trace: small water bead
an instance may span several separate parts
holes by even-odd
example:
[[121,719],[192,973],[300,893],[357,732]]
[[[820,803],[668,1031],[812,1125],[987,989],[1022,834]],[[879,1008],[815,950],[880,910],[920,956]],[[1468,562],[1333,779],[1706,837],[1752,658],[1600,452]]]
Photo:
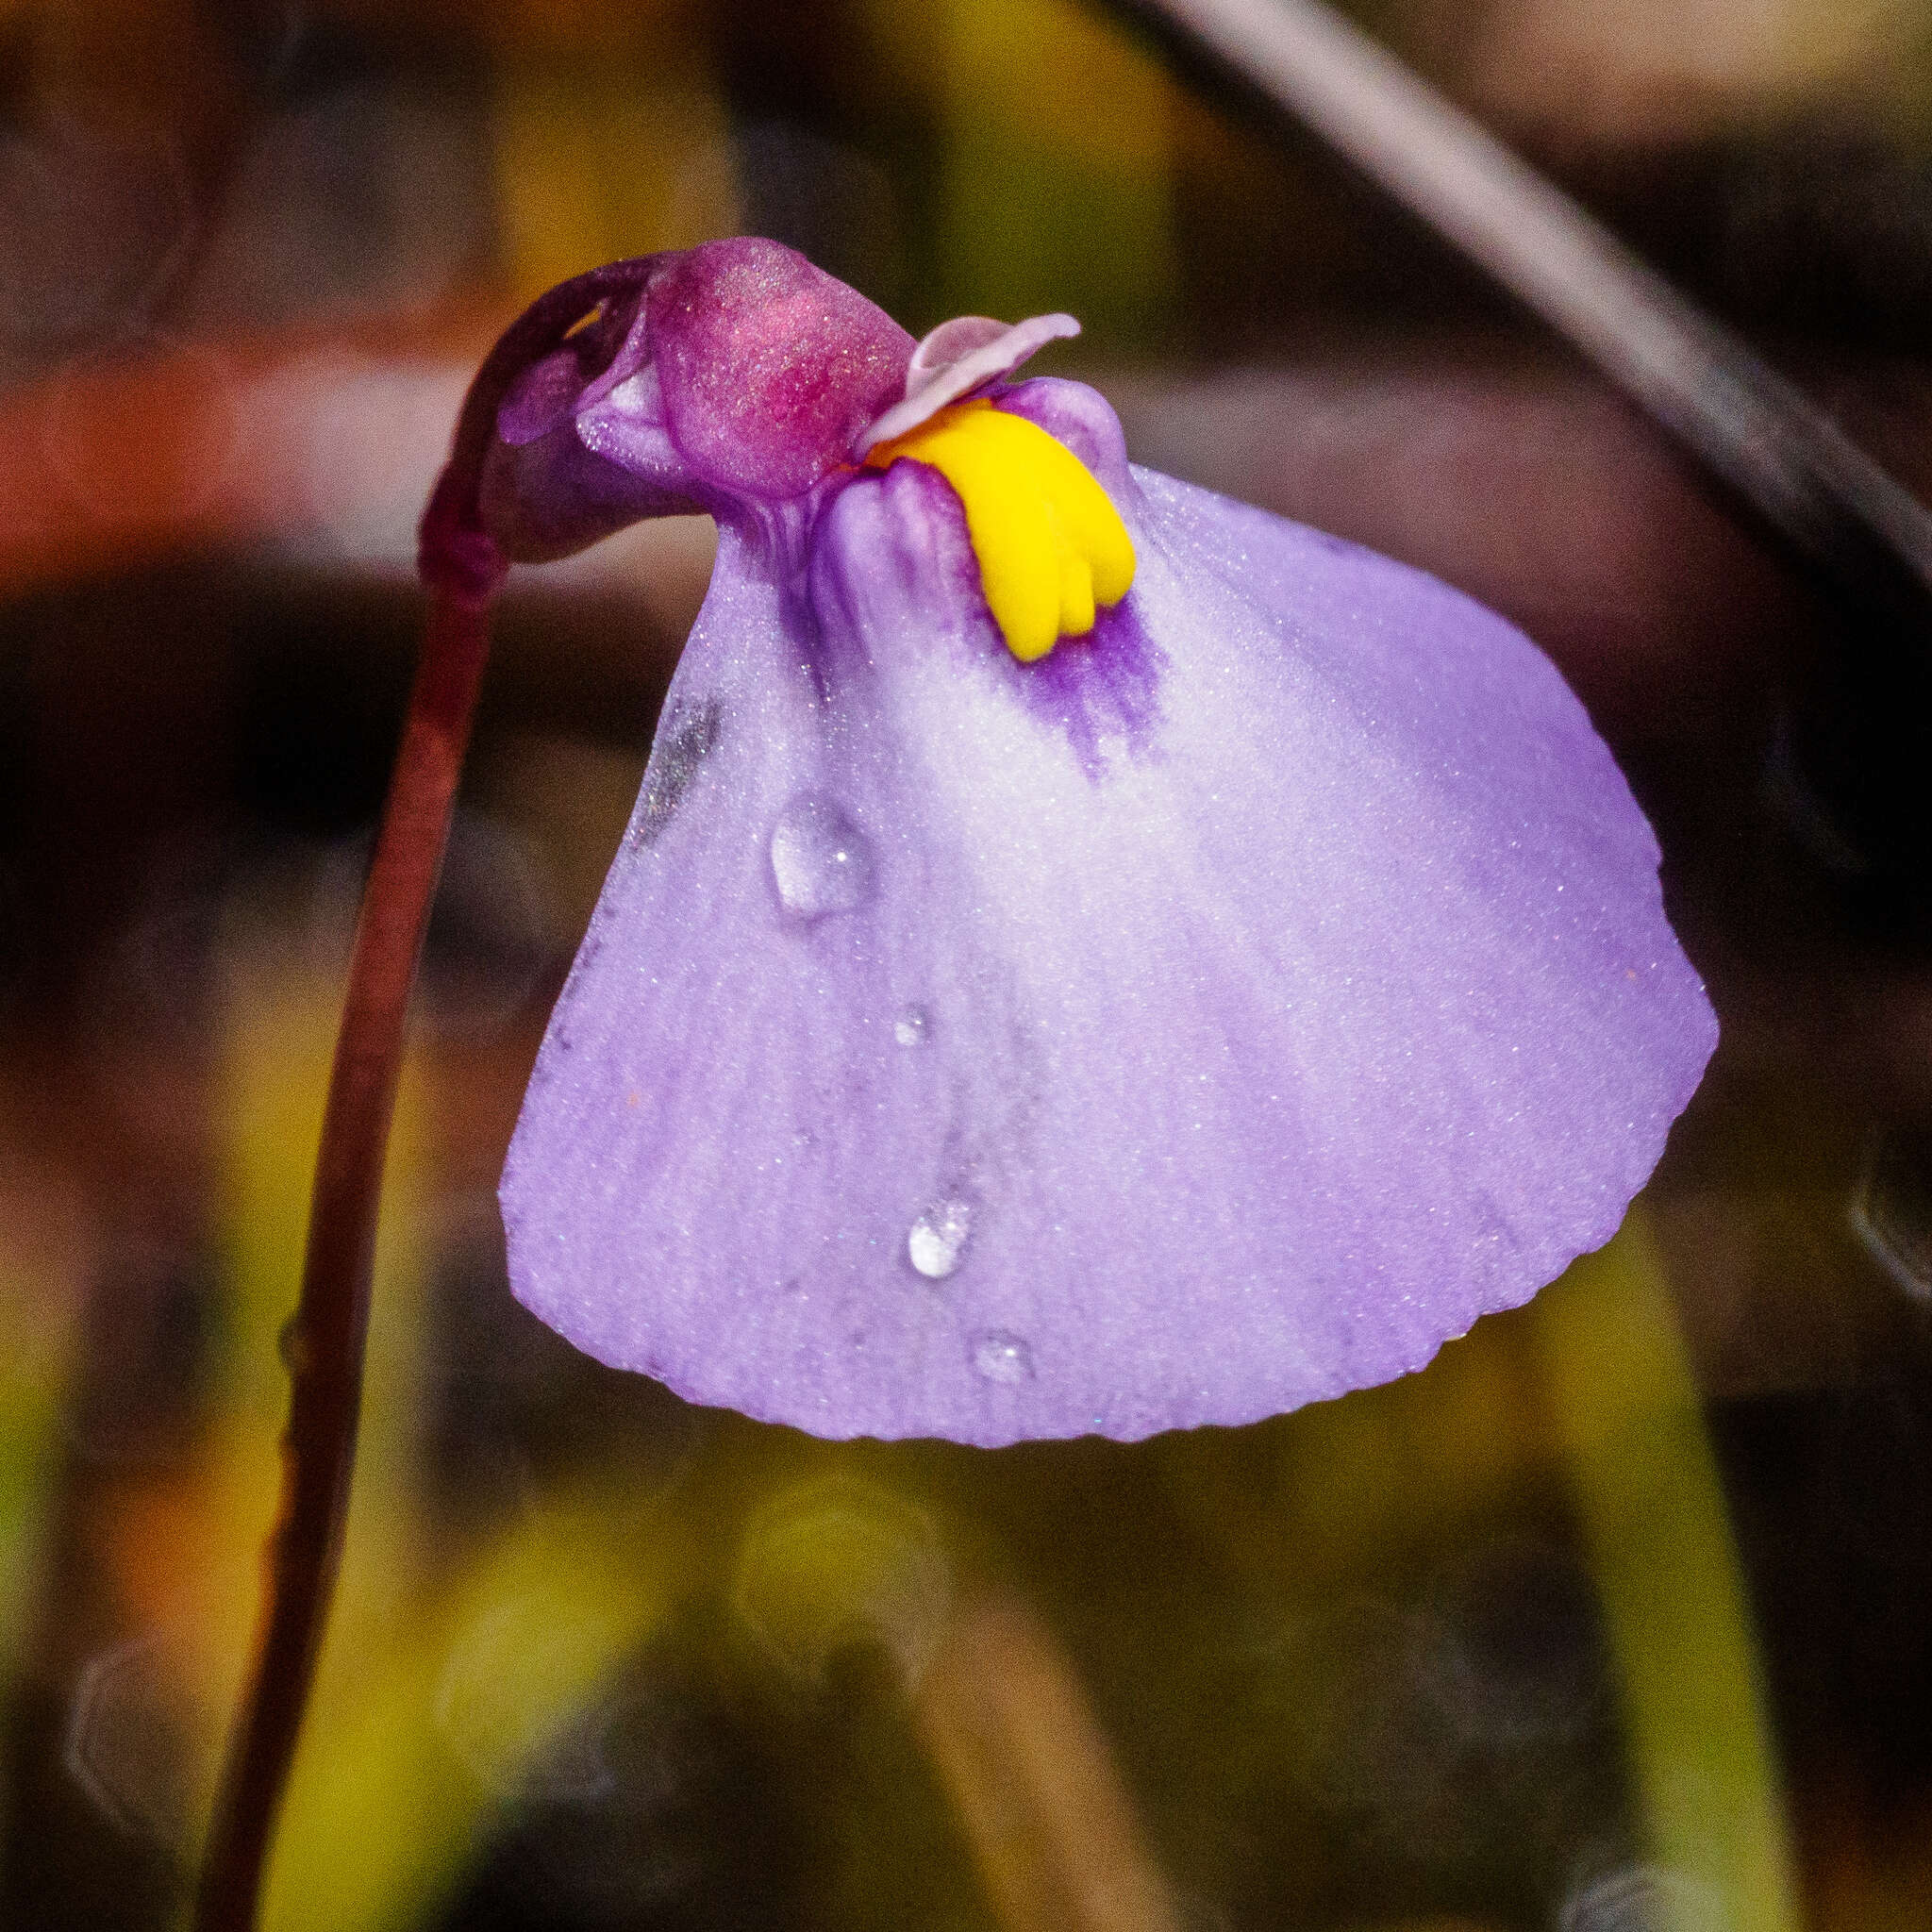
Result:
[[781,813],[773,831],[770,849],[771,865],[780,901],[789,912],[810,921],[856,909],[873,896],[874,869],[871,843],[838,805],[822,797],[807,793],[793,800]]
[[902,1048],[916,1048],[928,1043],[931,1037],[931,1019],[925,1008],[915,1005],[903,1009],[894,1022],[893,1032],[896,1043]]
[[1017,1385],[1030,1380],[1034,1372],[1030,1348],[1023,1338],[1006,1331],[988,1331],[974,1338],[972,1344],[972,1360],[974,1371],[986,1380],[1008,1385]]
[[908,1235],[908,1255],[915,1270],[927,1279],[938,1280],[951,1275],[960,1265],[972,1228],[973,1211],[971,1202],[960,1196],[951,1196],[935,1203],[914,1224]]

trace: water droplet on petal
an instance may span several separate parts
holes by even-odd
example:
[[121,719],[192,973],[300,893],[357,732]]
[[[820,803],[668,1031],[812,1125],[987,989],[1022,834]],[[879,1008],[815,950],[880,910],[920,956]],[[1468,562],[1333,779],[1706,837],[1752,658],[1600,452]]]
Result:
[[770,851],[772,869],[780,899],[787,911],[809,920],[856,909],[871,897],[874,887],[874,863],[871,843],[840,808],[829,800],[808,794],[793,800],[781,813],[773,833]]
[[908,1252],[913,1267],[927,1279],[940,1280],[951,1275],[959,1266],[972,1230],[973,1210],[971,1202],[962,1196],[950,1196],[933,1204],[914,1224],[908,1235]]
[[1030,1347],[1023,1338],[1006,1331],[989,1331],[974,1338],[972,1344],[972,1361],[975,1372],[986,1380],[1013,1386],[1030,1380],[1034,1372]]
[[911,1006],[903,1009],[894,1022],[893,1032],[896,1043],[901,1047],[913,1048],[926,1044],[931,1037],[931,1019],[923,1007]]

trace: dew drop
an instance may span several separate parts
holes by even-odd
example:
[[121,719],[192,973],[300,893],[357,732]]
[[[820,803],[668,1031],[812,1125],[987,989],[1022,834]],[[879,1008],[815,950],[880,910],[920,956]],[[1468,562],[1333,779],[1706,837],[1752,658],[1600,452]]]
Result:
[[908,1234],[908,1256],[916,1271],[928,1279],[939,1280],[949,1276],[959,1267],[972,1230],[972,1202],[958,1195],[941,1199],[918,1218]]
[[896,1043],[903,1048],[915,1048],[927,1044],[931,1037],[931,1021],[926,1009],[918,1006],[909,1006],[902,1010],[894,1021],[893,1033]]
[[779,816],[772,836],[770,852],[773,874],[781,902],[788,911],[809,920],[856,909],[871,897],[874,887],[874,863],[871,843],[834,802],[808,793],[793,800]]
[[986,1380],[1008,1385],[1016,1385],[1030,1380],[1034,1372],[1030,1348],[1023,1338],[1008,1332],[996,1330],[981,1333],[972,1341],[972,1360],[974,1371]]

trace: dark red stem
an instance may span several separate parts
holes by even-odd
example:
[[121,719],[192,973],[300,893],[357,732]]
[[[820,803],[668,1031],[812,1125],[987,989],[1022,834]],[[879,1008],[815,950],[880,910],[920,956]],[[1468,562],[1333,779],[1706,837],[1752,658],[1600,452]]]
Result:
[[250,1672],[214,1814],[197,1902],[195,1932],[250,1932],[255,1924],[267,1854],[300,1731],[339,1562],[356,1443],[380,1185],[404,1044],[406,1011],[441,862],[488,642],[488,609],[478,601],[438,592],[432,598],[425,642],[358,929],[315,1175],[304,1275],[290,1357],[292,1385],[279,1518],[267,1553],[267,1592]]
[[419,563],[432,598],[424,648],[358,924],[318,1158],[303,1282],[290,1355],[292,1386],[279,1517],[267,1552],[267,1595],[203,1862],[194,1932],[254,1932],[271,1841],[303,1722],[339,1564],[355,1452],[380,1186],[403,1051],[406,1012],[441,865],[488,644],[489,603],[509,562],[484,526],[478,493],[501,404],[520,372],[564,341],[575,325],[611,302],[638,298],[657,258],[643,258],[593,270],[542,295],[505,332],[474,379],[458,420],[453,451],[422,520]]

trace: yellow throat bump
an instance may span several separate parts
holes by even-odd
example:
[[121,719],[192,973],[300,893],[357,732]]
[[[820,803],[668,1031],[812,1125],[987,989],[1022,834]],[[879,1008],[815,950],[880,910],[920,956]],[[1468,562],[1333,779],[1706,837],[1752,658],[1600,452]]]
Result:
[[1126,594],[1136,571],[1134,547],[1118,513],[1093,475],[1071,450],[1030,421],[996,410],[983,398],[943,408],[913,431],[872,448],[863,460],[881,471],[905,457],[938,468],[960,499],[988,605],[1014,658],[1029,663],[1045,656],[1061,637],[1082,637],[1094,626],[1096,605],[1111,607]]

